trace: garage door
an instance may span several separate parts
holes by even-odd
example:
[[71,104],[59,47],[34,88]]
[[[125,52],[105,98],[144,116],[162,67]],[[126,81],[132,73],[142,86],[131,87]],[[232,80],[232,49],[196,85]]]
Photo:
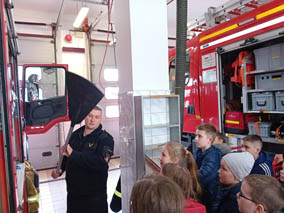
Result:
[[[50,129],[47,133],[35,135],[28,135],[29,155],[29,159],[34,167],[37,169],[43,169],[55,167],[57,163],[59,155],[58,127],[57,125]],[[18,60],[18,65],[27,64],[49,64],[54,63],[54,46],[51,39],[45,38],[20,37],[18,41],[20,54]]]

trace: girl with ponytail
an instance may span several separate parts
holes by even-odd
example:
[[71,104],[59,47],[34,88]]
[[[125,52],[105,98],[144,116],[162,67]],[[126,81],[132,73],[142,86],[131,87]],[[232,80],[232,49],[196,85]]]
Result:
[[202,191],[201,184],[200,186],[199,180],[199,176],[196,163],[191,153],[185,149],[185,148],[181,143],[177,142],[169,142],[164,145],[162,153],[160,157],[160,161],[161,167],[168,163],[174,163],[179,165],[184,168],[187,168],[189,172],[192,177],[192,184],[194,195],[193,199],[197,200],[201,197]]

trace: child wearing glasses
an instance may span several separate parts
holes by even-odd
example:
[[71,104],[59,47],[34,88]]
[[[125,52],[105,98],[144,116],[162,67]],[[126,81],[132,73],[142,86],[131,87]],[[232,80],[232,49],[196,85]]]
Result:
[[241,190],[238,194],[238,201],[239,211],[243,213],[255,213],[253,212],[262,213],[273,213],[280,212],[284,207],[284,191],[280,183],[273,177],[262,175],[257,174],[253,174],[244,178],[244,180],[241,186]]

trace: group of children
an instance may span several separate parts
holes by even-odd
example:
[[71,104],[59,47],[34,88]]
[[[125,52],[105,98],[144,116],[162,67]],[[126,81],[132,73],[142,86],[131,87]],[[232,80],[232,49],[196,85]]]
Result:
[[[130,210],[132,213],[169,212],[215,213],[254,212],[277,212],[284,208],[284,190],[280,183],[273,177],[272,163],[273,159],[269,155],[262,151],[262,139],[257,135],[252,135],[246,136],[243,140],[243,152],[231,152],[226,137],[218,133],[215,127],[209,124],[202,124],[197,127],[195,141],[196,145],[198,149],[195,156],[185,149],[183,145],[177,142],[169,142],[163,147],[163,151],[160,158],[161,168],[161,175],[148,176],[140,180],[134,185],[130,200]],[[284,170],[281,171],[281,179],[284,183]]]

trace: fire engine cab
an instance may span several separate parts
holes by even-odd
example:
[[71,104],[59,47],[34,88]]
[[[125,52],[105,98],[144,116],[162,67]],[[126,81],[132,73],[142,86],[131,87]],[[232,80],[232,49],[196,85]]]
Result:
[[[284,123],[284,49],[284,4],[282,0],[272,1],[231,1],[221,7],[209,9],[205,17],[191,22],[188,26],[188,30],[195,33],[193,37],[187,41],[187,52],[188,72],[186,76],[184,99],[183,134],[189,141],[193,139],[196,128],[200,123],[211,123],[217,127],[229,137],[231,144],[235,149],[240,148],[243,137],[248,134],[257,134],[261,136],[264,142],[264,150],[276,153],[283,153]],[[175,49],[169,50],[170,75],[175,72]]]

